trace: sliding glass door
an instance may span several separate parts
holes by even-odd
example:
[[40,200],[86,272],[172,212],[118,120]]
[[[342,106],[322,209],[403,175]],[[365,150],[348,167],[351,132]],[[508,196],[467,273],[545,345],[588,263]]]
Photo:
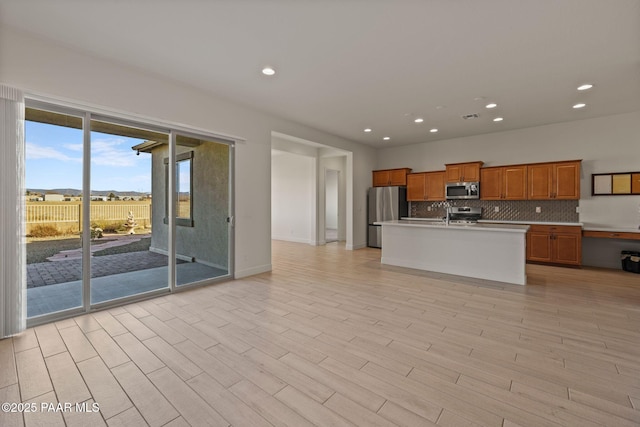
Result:
[[91,120],[91,171],[90,220],[92,247],[91,252],[91,304],[98,304],[168,288],[168,254],[154,251],[152,217],[153,204],[160,195],[152,191],[152,154],[138,148],[151,141],[168,144],[168,134],[120,124],[104,120]]
[[26,114],[27,160],[26,228],[28,232],[28,324],[33,325],[69,315],[124,303],[139,298],[212,282],[232,277],[232,185],[233,143],[213,137],[79,111],[69,112],[62,108],[33,101]]
[[26,183],[25,206],[27,261],[27,317],[47,316],[55,312],[83,308],[83,288],[82,283],[83,263],[82,236],[83,154],[83,118],[81,113],[62,111],[56,112],[44,111],[27,108],[25,114],[26,159],[25,164]]
[[175,203],[176,281],[178,287],[229,275],[230,188],[230,145],[183,134],[178,134],[176,138],[175,183],[174,199]]

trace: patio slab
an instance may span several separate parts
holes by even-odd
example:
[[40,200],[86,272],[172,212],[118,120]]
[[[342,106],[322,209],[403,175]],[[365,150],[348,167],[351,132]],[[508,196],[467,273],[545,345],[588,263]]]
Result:
[[[101,256],[91,258],[91,265],[92,277],[101,277],[109,275],[166,266],[168,262],[168,256],[148,251],[134,252]],[[27,288],[46,286],[81,280],[82,276],[82,259],[69,259],[53,262],[36,263],[27,265]]]
[[[103,250],[114,247],[127,245],[131,243],[137,242],[144,238],[151,238],[150,234],[144,235],[105,235],[105,242],[100,244],[100,240],[92,240],[92,244],[90,246],[90,251],[92,258],[94,253]],[[56,262],[81,259],[83,250],[82,248],[78,248],[78,249],[64,250],[46,259],[52,262]]]
[[[162,266],[148,269],[108,275],[91,279],[91,286],[92,304],[94,304],[161,289],[167,288],[168,266]],[[67,282],[27,289],[27,317],[33,317],[82,306],[82,284],[81,279]],[[227,275],[227,271],[195,262],[193,263],[184,263],[176,265],[178,286]],[[117,254],[103,257],[116,257]]]

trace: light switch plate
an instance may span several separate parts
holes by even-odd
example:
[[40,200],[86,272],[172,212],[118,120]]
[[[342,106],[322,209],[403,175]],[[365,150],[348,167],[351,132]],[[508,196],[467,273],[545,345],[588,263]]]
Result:
[[536,213],[541,213],[541,207],[536,207],[535,209]]
[[494,212],[499,212],[499,207],[497,206],[494,207]]

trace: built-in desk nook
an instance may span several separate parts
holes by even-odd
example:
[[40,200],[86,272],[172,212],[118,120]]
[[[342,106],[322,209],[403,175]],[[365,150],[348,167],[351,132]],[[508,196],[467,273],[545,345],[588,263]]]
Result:
[[621,269],[620,257],[622,251],[633,251],[640,252],[640,229],[636,229],[628,227],[622,227],[618,228],[602,225],[585,223],[582,231],[583,243],[583,261],[584,265],[607,268]]

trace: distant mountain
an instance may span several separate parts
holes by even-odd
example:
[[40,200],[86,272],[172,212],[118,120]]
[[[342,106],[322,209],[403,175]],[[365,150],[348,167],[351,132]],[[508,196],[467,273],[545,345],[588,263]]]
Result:
[[[32,193],[43,194],[57,194],[68,195],[76,197],[82,195],[82,191],[77,189],[66,188],[48,189],[35,189],[29,188],[26,190]],[[105,191],[92,191],[91,194],[93,196],[103,196],[108,197],[112,192],[115,196],[122,197],[139,197],[148,195],[149,193],[144,192],[128,191],[123,191],[107,190]]]

